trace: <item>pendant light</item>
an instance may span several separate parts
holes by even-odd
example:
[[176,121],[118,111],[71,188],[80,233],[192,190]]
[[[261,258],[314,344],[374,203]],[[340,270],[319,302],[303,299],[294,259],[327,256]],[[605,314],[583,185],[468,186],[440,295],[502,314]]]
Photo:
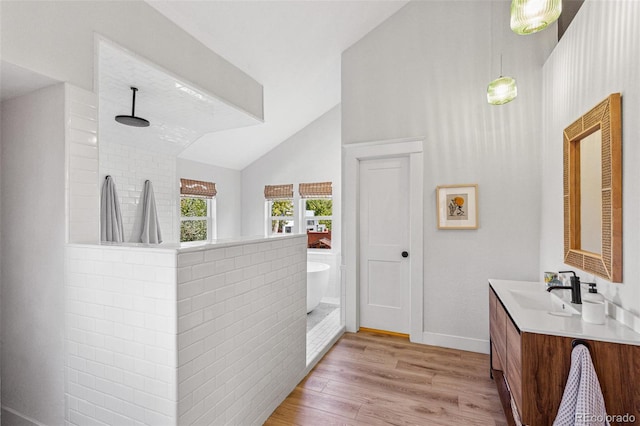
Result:
[[510,25],[512,30],[517,34],[524,35],[535,33],[544,29],[558,19],[562,10],[562,0],[512,0]]
[[125,125],[137,127],[147,127],[150,125],[149,121],[143,118],[135,116],[135,104],[136,92],[139,90],[135,87],[131,87],[132,93],[133,91],[132,110],[131,115],[119,115],[115,117],[115,120],[120,123]]
[[502,77],[502,56],[501,54],[500,67],[500,77],[490,82],[487,88],[487,100],[489,104],[496,105],[502,105],[511,101],[517,97],[517,87],[515,79],[508,77]]

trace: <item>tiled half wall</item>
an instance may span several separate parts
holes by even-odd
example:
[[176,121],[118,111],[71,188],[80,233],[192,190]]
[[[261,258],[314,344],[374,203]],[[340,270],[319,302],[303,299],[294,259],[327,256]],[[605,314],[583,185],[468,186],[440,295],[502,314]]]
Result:
[[67,420],[69,424],[122,425],[261,424],[303,377],[305,369],[306,314],[306,239],[304,235],[206,246],[199,249],[155,249],[121,246],[71,245],[66,248],[67,353],[66,358]]

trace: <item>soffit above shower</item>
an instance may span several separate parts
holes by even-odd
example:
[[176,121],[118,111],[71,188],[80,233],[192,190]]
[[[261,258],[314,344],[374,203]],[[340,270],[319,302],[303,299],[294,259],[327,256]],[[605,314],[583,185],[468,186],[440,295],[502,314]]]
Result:
[[[98,51],[99,136],[101,141],[116,144],[122,144],[140,149],[176,156],[196,140],[205,134],[260,124],[261,121],[218,99],[212,95],[107,41],[100,41]],[[125,126],[115,121],[115,115],[131,114],[131,86],[138,87],[136,99],[136,115],[144,118],[150,121],[150,127],[138,128]]]
[[39,89],[58,83],[60,82],[53,79],[22,67],[15,65],[4,60],[0,60],[0,101],[6,100],[22,96]]

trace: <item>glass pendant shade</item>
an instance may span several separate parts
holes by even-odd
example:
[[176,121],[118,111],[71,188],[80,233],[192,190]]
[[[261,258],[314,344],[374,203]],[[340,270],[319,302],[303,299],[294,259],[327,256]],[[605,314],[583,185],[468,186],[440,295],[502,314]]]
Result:
[[498,105],[506,104],[516,98],[517,94],[517,90],[516,81],[510,77],[502,77],[502,76],[488,84],[487,90],[487,100],[489,104]]
[[516,33],[522,35],[531,34],[543,30],[558,19],[562,10],[562,0],[512,0],[511,7],[511,16],[510,25],[512,30]]

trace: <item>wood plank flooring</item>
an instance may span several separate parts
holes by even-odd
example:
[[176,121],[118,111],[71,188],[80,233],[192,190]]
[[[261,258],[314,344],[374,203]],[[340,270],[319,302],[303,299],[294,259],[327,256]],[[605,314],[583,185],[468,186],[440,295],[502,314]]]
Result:
[[494,382],[489,377],[489,359],[487,355],[410,343],[406,338],[367,332],[345,334],[320,362],[276,410],[266,422],[266,426],[298,425],[302,426],[325,425],[448,425],[485,425],[505,426],[506,422]]

